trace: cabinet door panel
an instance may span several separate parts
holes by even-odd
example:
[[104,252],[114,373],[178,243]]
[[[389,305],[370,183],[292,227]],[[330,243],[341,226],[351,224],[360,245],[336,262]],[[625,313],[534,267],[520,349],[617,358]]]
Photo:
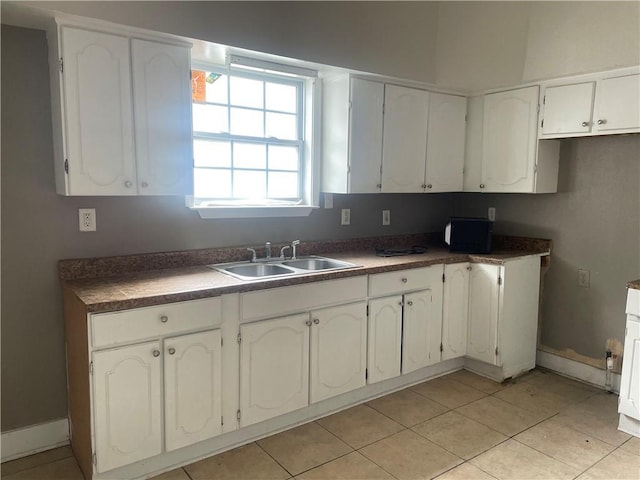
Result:
[[315,402],[365,386],[367,324],[366,319],[366,303],[362,302],[354,304],[324,309],[311,312],[313,324],[311,328],[310,375],[310,388],[311,402]]
[[630,320],[631,316],[628,316],[626,333],[625,338],[623,363],[618,411],[623,414],[628,415],[636,419],[640,419],[640,321],[634,321]]
[[402,318],[402,296],[394,296],[369,301],[368,338],[368,383],[370,384],[400,375]]
[[442,281],[433,289],[407,294],[404,297],[403,339],[402,356],[402,373],[405,374],[423,367],[434,364],[440,361],[440,351],[442,316]]
[[214,330],[165,339],[164,345],[165,371],[165,416],[166,450],[174,450],[210,438],[221,433],[221,330]]
[[425,91],[392,85],[385,85],[385,92],[384,131],[383,135],[382,192],[423,192],[422,186],[425,172],[429,93]]
[[542,129],[542,135],[587,133],[591,131],[591,123],[594,88],[594,81],[584,83],[551,87],[545,89],[544,112],[544,122]]
[[466,123],[465,119],[467,102],[465,97],[433,93],[430,93],[427,150],[425,183],[427,187],[426,192],[461,191],[463,186],[463,175],[465,148]]
[[351,95],[349,157],[349,193],[375,193],[380,191],[382,154],[383,114],[384,84],[361,79],[353,78],[351,82]]
[[535,176],[535,165],[537,138],[537,113],[539,86],[486,95],[484,105],[482,180],[486,191],[505,192],[533,192]]
[[469,315],[468,334],[467,355],[472,358],[492,364],[496,363],[497,332],[498,326],[499,287],[498,282],[500,267],[492,265],[472,264],[469,281]]
[[309,360],[309,326],[305,325],[309,318],[308,314],[304,314],[242,325],[240,329],[242,338],[240,349],[240,390],[241,428],[248,425],[307,406],[309,398],[308,392]]
[[[96,352],[93,357],[94,367],[94,392],[93,407],[94,411],[97,470],[102,472],[159,454],[162,450],[161,421],[161,359],[159,342],[151,342],[127,347]],[[153,356],[154,350],[159,356]]]
[[62,53],[64,61],[64,70],[63,74],[66,135],[66,155],[69,161],[68,184],[68,195],[134,195],[136,190],[130,67],[128,39],[124,37],[64,27],[62,29]]
[[469,263],[457,264],[445,265],[445,276],[446,280],[444,285],[443,304],[443,323],[442,340],[443,346],[442,359],[445,360],[466,355],[467,349],[467,335],[468,313],[469,291]]
[[631,132],[640,130],[640,75],[630,75],[626,76],[606,79],[600,81],[597,86],[596,97],[596,104],[594,118],[594,131],[604,133],[614,131]]
[[138,174],[139,194],[187,195],[192,193],[192,175],[193,169],[191,109],[190,62],[188,48],[134,39],[132,43],[133,84],[135,115],[136,153]]

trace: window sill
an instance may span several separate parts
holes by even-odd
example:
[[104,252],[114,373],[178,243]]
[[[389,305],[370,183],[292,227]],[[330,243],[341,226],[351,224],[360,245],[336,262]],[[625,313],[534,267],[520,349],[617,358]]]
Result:
[[293,205],[289,206],[239,206],[199,207],[188,207],[192,210],[197,211],[202,219],[219,219],[242,218],[267,218],[290,217],[300,217],[309,216],[311,212],[320,207],[309,205]]

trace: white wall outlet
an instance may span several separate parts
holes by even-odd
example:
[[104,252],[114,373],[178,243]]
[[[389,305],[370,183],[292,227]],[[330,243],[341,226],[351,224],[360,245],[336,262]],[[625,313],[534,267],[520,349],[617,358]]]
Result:
[[96,213],[95,209],[79,209],[79,231],[85,232],[96,231]]
[[579,269],[578,272],[578,285],[585,288],[589,288],[590,286],[590,272],[589,270]]
[[383,226],[390,225],[391,223],[390,214],[390,210],[383,210],[382,213],[382,224]]
[[496,208],[494,207],[489,207],[488,210],[488,219],[493,222],[494,221],[495,221]]
[[350,225],[350,209],[342,209],[341,212],[341,225]]
[[331,193],[324,193],[324,208],[327,209],[332,209],[333,207],[333,194]]

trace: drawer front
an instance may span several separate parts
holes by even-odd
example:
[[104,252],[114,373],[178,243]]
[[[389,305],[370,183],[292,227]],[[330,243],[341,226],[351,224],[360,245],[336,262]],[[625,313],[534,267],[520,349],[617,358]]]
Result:
[[305,312],[316,308],[361,300],[366,297],[367,285],[367,276],[362,276],[326,281],[287,287],[282,287],[243,294],[241,296],[241,320],[245,321],[270,318],[295,313]]
[[369,275],[369,296],[373,297],[389,295],[418,290],[426,289],[433,285],[434,275],[441,277],[443,270],[443,265],[433,265],[435,266],[417,268],[378,274]]
[[98,348],[147,339],[216,326],[222,322],[222,302],[220,297],[208,299],[189,301],[101,314],[94,314],[90,316],[93,348]]

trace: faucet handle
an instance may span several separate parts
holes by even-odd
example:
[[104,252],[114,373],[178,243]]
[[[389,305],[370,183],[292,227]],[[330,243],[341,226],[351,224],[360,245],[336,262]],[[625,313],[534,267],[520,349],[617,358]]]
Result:
[[247,252],[248,251],[252,253],[252,259],[251,257],[250,262],[256,262],[257,258],[256,252],[255,249],[251,248],[247,248]]
[[291,243],[292,246],[295,246],[300,244],[301,243],[300,240],[293,240]]
[[292,255],[291,259],[294,260],[296,259],[296,246],[300,245],[300,240],[295,240],[291,242],[292,254]]

